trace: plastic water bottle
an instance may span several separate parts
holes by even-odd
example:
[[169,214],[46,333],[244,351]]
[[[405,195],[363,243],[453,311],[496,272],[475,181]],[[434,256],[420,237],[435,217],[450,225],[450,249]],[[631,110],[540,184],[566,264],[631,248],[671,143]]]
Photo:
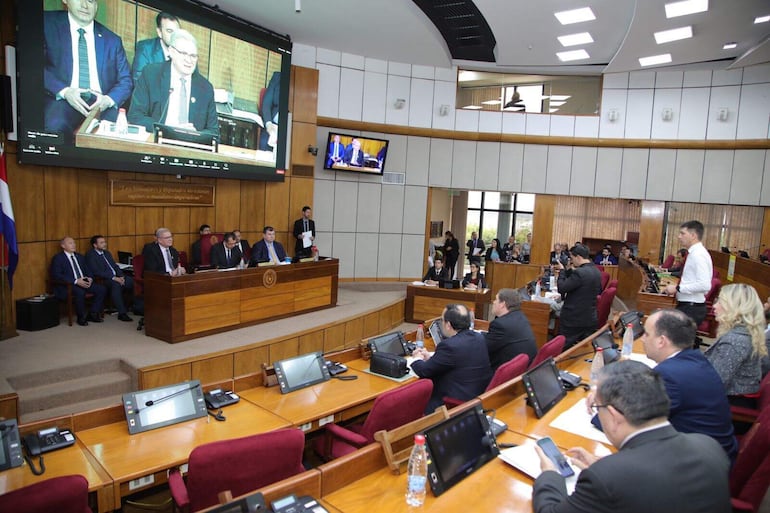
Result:
[[627,358],[632,354],[633,350],[634,339],[633,330],[633,326],[630,322],[626,327],[623,339],[621,354],[622,357]]
[[128,125],[125,108],[120,108],[118,114],[117,119],[115,123],[115,129],[116,133],[122,135],[127,134],[128,130]]
[[597,348],[594,356],[592,362],[590,370],[590,383],[593,388],[597,385],[597,379],[600,372],[604,366],[604,357],[603,350],[600,346],[599,348]]
[[470,319],[470,329],[473,330],[475,329],[475,313],[474,309],[470,309],[469,311]]
[[541,296],[541,284],[540,279],[538,279],[535,286],[535,294],[534,292],[535,299],[540,298]]
[[417,329],[416,334],[415,344],[417,348],[424,348],[424,326],[423,324],[419,324]]
[[415,443],[408,462],[407,477],[406,503],[410,506],[422,506],[425,500],[427,479],[427,453],[425,447],[425,439],[423,434],[416,434],[414,438]]

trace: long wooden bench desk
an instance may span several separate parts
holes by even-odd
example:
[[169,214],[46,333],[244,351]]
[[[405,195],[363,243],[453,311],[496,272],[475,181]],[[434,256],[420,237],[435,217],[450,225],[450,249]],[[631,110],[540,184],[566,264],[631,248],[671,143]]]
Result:
[[486,319],[486,311],[491,301],[492,297],[490,289],[486,289],[470,291],[461,289],[444,289],[436,286],[416,285],[407,285],[404,316],[405,322],[421,323],[441,315],[446,305],[452,303],[464,304],[468,308],[474,310],[476,319]]

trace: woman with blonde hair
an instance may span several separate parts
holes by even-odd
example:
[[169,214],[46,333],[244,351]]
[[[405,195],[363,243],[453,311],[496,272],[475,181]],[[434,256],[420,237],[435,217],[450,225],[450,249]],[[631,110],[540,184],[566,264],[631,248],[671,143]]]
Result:
[[763,306],[757,292],[752,286],[741,283],[727,285],[722,288],[714,308],[716,320],[719,322],[718,339],[705,353],[706,358],[710,361],[720,376],[725,387],[729,402],[735,405],[755,405],[755,398],[747,397],[758,392],[761,379],[761,359],[767,355],[764,333],[766,327]]

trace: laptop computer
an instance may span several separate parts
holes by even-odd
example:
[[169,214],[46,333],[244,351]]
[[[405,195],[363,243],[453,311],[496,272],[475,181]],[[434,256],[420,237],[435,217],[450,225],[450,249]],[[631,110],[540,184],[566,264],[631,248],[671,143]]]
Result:
[[126,265],[132,265],[132,262],[133,256],[131,252],[119,251],[117,253],[118,259],[118,263]]

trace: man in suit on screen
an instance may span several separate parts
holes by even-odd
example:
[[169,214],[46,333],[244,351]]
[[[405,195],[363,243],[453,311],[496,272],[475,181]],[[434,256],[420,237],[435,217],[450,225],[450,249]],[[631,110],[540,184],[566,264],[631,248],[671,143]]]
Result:
[[[87,326],[89,321],[99,323],[104,322],[100,315],[106,294],[106,290],[104,286],[94,282],[94,276],[83,256],[76,252],[76,243],[72,237],[64,237],[59,244],[63,250],[54,256],[51,263],[51,278],[57,283],[54,287],[54,294],[60,301],[67,301],[67,286],[62,283],[72,283],[72,294],[77,316],[77,323],[81,326]],[[89,313],[86,312],[85,297],[87,292],[93,294],[93,300]]]
[[158,37],[149,39],[141,40],[136,43],[135,53],[132,68],[132,75],[135,82],[137,81],[144,67],[149,64],[154,63],[161,63],[170,59],[170,53],[171,37],[174,32],[180,28],[179,18],[167,12],[160,12],[156,17],[156,30]]
[[356,138],[354,138],[351,143],[351,144],[347,149],[344,158],[344,162],[352,166],[363,167],[364,163],[364,153],[361,147],[360,141]]

